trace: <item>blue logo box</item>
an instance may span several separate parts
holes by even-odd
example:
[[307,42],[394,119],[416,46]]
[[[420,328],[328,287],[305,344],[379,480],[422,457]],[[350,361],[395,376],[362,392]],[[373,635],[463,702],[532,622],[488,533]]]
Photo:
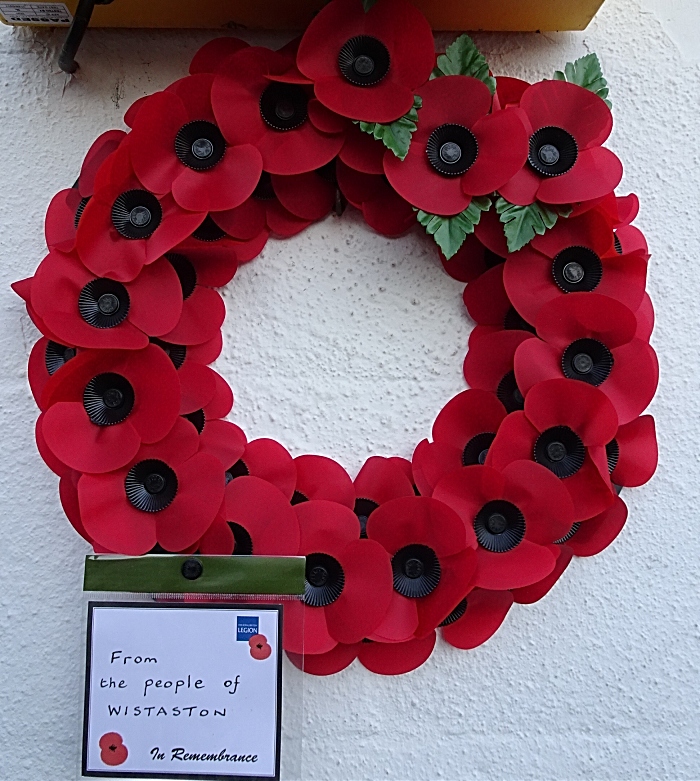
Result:
[[259,633],[259,620],[257,616],[237,616],[237,641],[248,641],[250,637]]

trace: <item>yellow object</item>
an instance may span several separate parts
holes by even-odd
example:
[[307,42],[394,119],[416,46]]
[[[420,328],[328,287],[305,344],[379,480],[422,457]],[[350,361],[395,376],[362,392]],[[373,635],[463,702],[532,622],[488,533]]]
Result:
[[[325,4],[324,0],[115,0],[109,5],[95,7],[90,27],[169,28],[207,28],[231,30],[252,29],[303,29],[316,12]],[[414,0],[415,5],[422,10],[435,30],[552,31],[584,29],[605,0]],[[43,19],[37,13],[36,8],[64,4],[48,2],[18,2],[0,2],[0,20],[13,24],[48,25],[54,15],[44,12]],[[35,15],[23,17],[28,21],[12,21],[9,16],[14,6],[25,6]],[[64,0],[71,15],[75,12],[78,0]],[[14,19],[23,18],[15,11]]]

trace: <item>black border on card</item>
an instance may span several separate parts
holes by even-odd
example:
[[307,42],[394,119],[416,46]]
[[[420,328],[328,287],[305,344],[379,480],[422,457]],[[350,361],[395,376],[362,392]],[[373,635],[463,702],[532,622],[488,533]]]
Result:
[[[88,601],[85,683],[81,777],[149,779],[180,779],[180,781],[280,781],[280,767],[282,692],[282,634],[283,604],[263,603],[227,603],[223,604],[170,602],[171,603],[156,603],[129,601]],[[211,774],[186,774],[163,772],[144,773],[113,770],[107,771],[87,770],[88,730],[90,703],[90,689],[93,621],[93,610],[97,607],[164,609],[175,609],[276,610],[278,615],[277,660],[277,682],[275,772],[275,776],[251,776]]]

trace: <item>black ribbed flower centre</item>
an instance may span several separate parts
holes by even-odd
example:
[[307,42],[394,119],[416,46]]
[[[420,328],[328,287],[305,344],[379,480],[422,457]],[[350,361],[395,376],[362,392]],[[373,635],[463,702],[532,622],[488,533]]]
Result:
[[431,165],[437,172],[445,176],[454,176],[464,174],[474,163],[478,156],[478,144],[476,139],[469,129],[459,124],[443,124],[434,130],[429,137],[426,148],[426,154]]
[[562,355],[562,370],[566,378],[580,380],[595,386],[600,386],[609,376],[615,363],[611,352],[606,346],[597,340],[591,339],[579,339],[568,346]]
[[570,133],[558,127],[548,126],[538,130],[530,137],[528,160],[532,168],[544,177],[556,177],[568,172],[576,163],[578,155],[578,147],[575,139]]
[[197,120],[188,123],[181,127],[175,138],[175,152],[179,160],[186,166],[194,170],[201,171],[210,169],[220,162],[226,152],[226,142],[219,128],[213,123],[201,120]]
[[570,428],[566,426],[556,426],[545,430],[536,441],[534,449],[534,458],[536,462],[546,467],[558,477],[564,479],[572,476],[580,470],[585,460],[585,447],[579,436]]
[[308,115],[307,110],[308,98],[306,90],[301,85],[276,82],[272,82],[265,89],[260,98],[260,112],[263,119],[268,126],[279,131],[288,131],[301,126],[306,120]]
[[379,40],[371,36],[361,35],[349,39],[340,50],[338,57],[338,65],[341,73],[346,80],[355,86],[366,87],[373,86],[385,78],[390,68],[390,53],[386,46]]

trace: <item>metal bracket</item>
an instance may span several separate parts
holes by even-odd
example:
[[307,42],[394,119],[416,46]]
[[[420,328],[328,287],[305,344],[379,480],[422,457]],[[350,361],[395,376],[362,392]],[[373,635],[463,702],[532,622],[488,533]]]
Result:
[[109,5],[114,0],[79,0],[74,17],[58,58],[58,63],[61,70],[69,74],[75,73],[79,66],[75,58],[90,21],[95,5]]

